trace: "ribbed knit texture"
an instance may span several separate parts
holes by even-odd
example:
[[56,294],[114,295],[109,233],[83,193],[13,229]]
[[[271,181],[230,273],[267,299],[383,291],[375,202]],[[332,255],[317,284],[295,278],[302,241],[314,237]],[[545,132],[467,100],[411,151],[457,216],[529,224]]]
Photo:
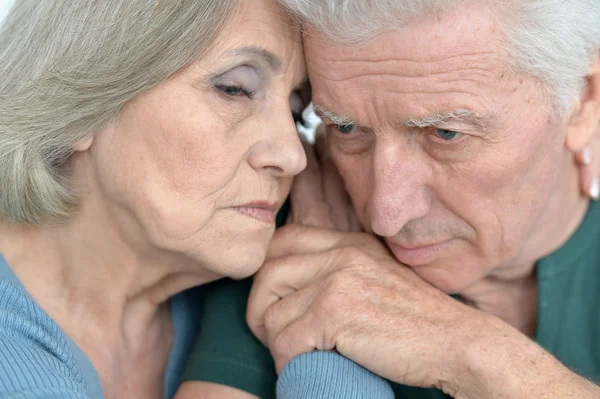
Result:
[[77,367],[77,363],[61,330],[36,303],[4,278],[0,277],[0,399],[97,399],[90,396],[83,376]]
[[277,399],[394,399],[394,394],[390,386],[385,380],[339,354],[331,352],[316,351],[298,356],[288,363],[277,382]]
[[[98,376],[92,364],[84,353],[28,293],[0,253],[0,399],[100,399],[104,397]],[[164,377],[164,398],[173,398],[179,385],[185,359],[192,349],[194,341],[199,329],[198,307],[201,303],[202,289],[193,289],[171,298],[170,303],[174,332],[172,349]]]

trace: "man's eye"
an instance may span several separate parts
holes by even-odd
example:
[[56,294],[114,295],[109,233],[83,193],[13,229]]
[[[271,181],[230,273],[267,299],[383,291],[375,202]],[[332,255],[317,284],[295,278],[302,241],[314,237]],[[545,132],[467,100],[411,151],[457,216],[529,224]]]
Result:
[[335,126],[336,128],[340,133],[345,135],[354,133],[358,131],[358,126],[355,124],[336,124]]
[[435,129],[435,134],[440,138],[443,140],[448,141],[453,141],[456,139],[461,137],[463,135],[460,133],[455,131],[443,129]]
[[254,97],[254,92],[252,92],[240,86],[230,85],[218,85],[217,88],[223,92],[225,94],[229,96],[236,97],[247,97],[251,99]]

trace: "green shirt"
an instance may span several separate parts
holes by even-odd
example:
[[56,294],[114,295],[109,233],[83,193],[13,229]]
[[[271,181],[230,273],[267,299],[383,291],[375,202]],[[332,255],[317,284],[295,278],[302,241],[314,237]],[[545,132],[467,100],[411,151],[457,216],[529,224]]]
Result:
[[[536,266],[538,281],[538,319],[537,342],[574,371],[596,382],[600,380],[600,203],[596,202],[591,204],[584,220],[573,236],[557,251],[539,261]],[[239,281],[223,280],[211,285],[206,294],[202,316],[202,329],[184,375],[184,380],[201,380],[227,385],[246,391],[265,399],[275,399],[276,374],[273,362],[267,349],[252,335],[245,322],[246,303],[252,280]],[[415,388],[391,384],[397,398],[423,399],[448,398],[438,390]]]

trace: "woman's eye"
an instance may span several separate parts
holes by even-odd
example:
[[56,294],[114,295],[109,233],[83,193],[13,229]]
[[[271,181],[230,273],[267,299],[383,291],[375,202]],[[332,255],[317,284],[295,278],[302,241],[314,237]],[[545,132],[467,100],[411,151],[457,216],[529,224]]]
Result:
[[355,124],[336,124],[335,126],[336,128],[341,134],[346,135],[354,133],[358,131],[359,127]]
[[236,97],[247,97],[251,99],[254,97],[254,93],[246,89],[241,86],[229,85],[218,85],[217,88],[223,92],[225,94],[229,96]]
[[443,140],[448,141],[453,141],[456,139],[461,137],[463,135],[460,133],[455,131],[444,129],[435,129],[435,134],[440,138]]

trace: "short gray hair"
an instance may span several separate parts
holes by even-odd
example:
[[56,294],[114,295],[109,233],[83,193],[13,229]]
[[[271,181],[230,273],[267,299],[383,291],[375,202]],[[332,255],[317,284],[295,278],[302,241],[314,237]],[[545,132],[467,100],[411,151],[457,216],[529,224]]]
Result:
[[139,94],[156,86],[207,51],[238,4],[236,0],[18,0],[0,29],[0,213],[13,222],[37,224],[52,218],[65,218],[77,207],[78,199],[68,180],[67,161],[79,141],[96,133],[119,113],[124,104]]
[[[498,9],[500,26],[507,39],[507,50],[515,71],[540,78],[551,97],[553,108],[558,116],[567,112],[580,92],[593,61],[598,56],[600,45],[600,5],[597,0],[486,0]],[[405,26],[416,20],[426,18],[470,2],[468,0],[279,0],[304,23],[323,33],[332,40],[343,43],[355,43],[366,42],[379,32]],[[469,0],[480,4],[482,0]]]

